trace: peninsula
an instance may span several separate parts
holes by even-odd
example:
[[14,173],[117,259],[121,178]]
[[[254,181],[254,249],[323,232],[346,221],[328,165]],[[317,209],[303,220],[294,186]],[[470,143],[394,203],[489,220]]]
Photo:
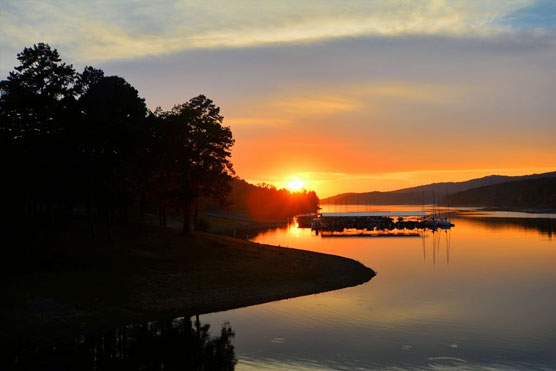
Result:
[[228,237],[199,232],[187,236],[175,229],[142,223],[132,223],[126,226],[114,228],[109,239],[95,242],[82,238],[83,231],[76,227],[64,235],[45,236],[49,241],[57,243],[54,255],[31,258],[26,263],[27,271],[22,267],[10,267],[5,260],[3,286],[0,310],[3,319],[0,331],[2,344],[19,348],[27,344],[55,342],[85,333],[96,332],[131,323],[207,313],[327,291],[361,284],[371,279],[376,273],[353,259],[295,249],[258,244]]

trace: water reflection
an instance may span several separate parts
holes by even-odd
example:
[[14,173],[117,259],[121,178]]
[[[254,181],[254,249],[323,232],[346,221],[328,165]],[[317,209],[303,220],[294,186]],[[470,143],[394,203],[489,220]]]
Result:
[[[467,223],[472,224],[493,230],[500,230],[504,229],[537,232],[541,235],[550,239],[554,237],[556,233],[556,218],[539,217],[534,214],[528,217],[513,217],[499,216],[503,213],[493,212],[483,212],[468,211],[464,212],[455,212],[451,214],[454,222],[457,226],[457,220],[463,219]],[[256,226],[245,229],[234,231],[234,237],[238,238],[256,240],[259,236],[271,231],[287,232],[294,235],[296,232],[292,230],[295,225],[293,221],[288,225],[267,227],[263,226]],[[416,230],[411,230],[395,231],[389,234],[384,234],[384,236],[402,237],[422,236],[427,235],[433,231],[420,229]],[[363,236],[366,234],[359,231],[354,231],[353,233],[342,234],[342,236]],[[323,237],[338,236],[333,234],[324,234]],[[378,234],[368,234],[373,237]],[[445,232],[442,230],[434,231],[435,232]]]
[[34,349],[14,357],[13,368],[17,370],[37,369],[56,370],[233,370],[237,361],[232,340],[235,335],[229,324],[223,324],[219,335],[211,337],[209,324],[201,324],[198,317],[194,319],[182,317],[169,321],[155,321],[142,324],[127,325],[98,335],[83,336],[73,342],[39,349]]
[[292,226],[260,233],[252,239],[258,243],[279,245],[350,257],[376,270],[378,274],[371,283],[336,291],[203,316],[203,320],[213,323],[231,321],[241,334],[235,343],[238,356],[238,369],[249,370],[274,369],[462,369],[553,369],[556,365],[556,323],[553,318],[556,311],[556,273],[554,266],[556,251],[553,241],[546,238],[544,221],[512,220],[508,223],[499,223],[501,219],[462,217],[454,221],[455,227],[448,231],[429,231],[420,237],[375,238],[359,236],[347,238],[321,238],[307,229]]
[[518,229],[524,231],[534,231],[550,239],[556,234],[556,219],[548,218],[523,218],[491,216],[478,213],[461,213],[455,217],[459,219],[466,219],[471,224],[476,224],[493,230],[512,229]]
[[441,262],[441,254],[444,254],[445,260],[442,260],[447,266],[450,262],[451,230],[438,230],[434,231],[423,231],[421,235],[423,254],[423,260],[426,264],[429,259],[433,266]]
[[233,330],[225,325],[220,336],[210,338],[208,327],[189,319],[169,323],[159,322],[116,330],[103,337],[90,337],[68,347],[45,351],[35,359],[22,355],[18,363],[19,369],[212,369],[232,369],[238,357],[237,368],[245,370],[280,369],[295,370],[322,369],[470,369],[556,369],[556,322],[553,317],[556,312],[556,271],[556,246],[550,239],[554,231],[554,220],[481,217],[461,214],[454,229],[423,233],[422,237],[372,238],[367,237],[321,238],[307,229],[288,227],[250,233],[253,241],[345,256],[358,260],[379,272],[371,283],[316,295],[311,295],[202,316],[203,322],[217,326],[226,321],[233,323],[239,335],[231,345]]

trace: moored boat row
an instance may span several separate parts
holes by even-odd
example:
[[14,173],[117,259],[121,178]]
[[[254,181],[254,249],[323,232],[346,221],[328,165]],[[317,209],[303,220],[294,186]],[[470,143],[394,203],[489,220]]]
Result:
[[395,213],[385,212],[380,213],[338,213],[304,214],[295,217],[299,228],[310,228],[316,231],[322,231],[341,232],[347,230],[376,231],[412,230],[437,229],[449,229],[455,225],[446,219],[437,219],[428,215],[423,212],[414,213],[410,212],[399,212]]

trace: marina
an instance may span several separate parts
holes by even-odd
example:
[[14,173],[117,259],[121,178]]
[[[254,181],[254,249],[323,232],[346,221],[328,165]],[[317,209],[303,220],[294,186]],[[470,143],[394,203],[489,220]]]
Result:
[[414,235],[419,235],[419,231],[442,229],[449,229],[456,226],[450,222],[448,213],[442,214],[430,214],[424,211],[378,211],[376,212],[326,212],[310,214],[305,214],[296,216],[296,221],[299,228],[310,228],[318,234],[320,233],[324,236],[375,236],[384,234],[405,236]]
[[[385,233],[379,237],[329,237],[294,224],[258,232],[251,240],[263,244],[271,244],[347,257],[372,267],[378,274],[369,283],[355,287],[201,316],[201,322],[210,324],[215,334],[222,323],[228,322],[237,335],[233,343],[237,353],[239,370],[385,370],[515,370],[519,369],[554,370],[556,335],[553,317],[556,310],[556,299],[551,293],[556,289],[554,234],[556,219],[539,218],[532,215],[528,218],[506,218],[503,212],[482,212],[480,216],[473,213],[451,211],[451,221],[457,226],[448,230],[419,230],[420,237],[387,237]],[[376,205],[372,211],[389,210],[421,210],[421,205]],[[347,211],[365,211],[365,207],[353,207]],[[424,209],[432,214],[432,208],[426,205]],[[397,230],[390,233],[404,233]]]

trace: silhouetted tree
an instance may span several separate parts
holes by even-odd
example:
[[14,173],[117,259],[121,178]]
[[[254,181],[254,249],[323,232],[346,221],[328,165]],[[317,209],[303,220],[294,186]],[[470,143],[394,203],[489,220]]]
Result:
[[231,154],[230,150],[234,143],[230,128],[222,125],[224,117],[220,115],[220,108],[202,94],[185,103],[177,106],[163,116],[164,143],[170,151],[169,171],[179,190],[178,199],[183,216],[183,228],[186,233],[190,232],[190,216],[196,209],[201,198],[207,196],[213,196],[223,202],[230,191],[230,181],[234,172],[230,158]]
[[4,189],[2,193],[6,200],[4,207],[8,204],[14,209],[31,209],[39,212],[50,208],[54,203],[45,201],[59,200],[66,192],[68,183],[65,179],[68,163],[67,152],[69,144],[65,136],[68,126],[72,124],[73,118],[71,114],[75,105],[75,92],[76,74],[72,66],[61,62],[58,52],[47,44],[39,43],[30,48],[26,48],[16,56],[20,63],[9,75],[7,79],[0,82],[0,141],[3,170],[10,174],[3,185]]
[[2,195],[4,208],[24,216],[30,214],[43,215],[53,209],[66,211],[69,217],[75,208],[87,208],[93,230],[99,215],[110,225],[119,216],[121,220],[127,219],[128,208],[138,204],[142,216],[149,203],[157,207],[161,216],[161,223],[165,225],[166,209],[182,212],[185,232],[190,230],[190,215],[196,212],[203,198],[212,197],[223,203],[230,190],[230,180],[234,173],[230,159],[230,150],[234,142],[230,128],[224,126],[220,110],[210,99],[200,95],[166,112],[159,109],[149,114],[144,101],[133,87],[119,76],[104,76],[104,71],[88,66],[80,73],[76,73],[72,66],[63,63],[57,51],[46,44],[39,43],[17,55],[20,64],[0,85],[0,152],[3,170],[10,176],[2,185]]
[[138,96],[137,90],[120,77],[114,76],[104,77],[97,71],[87,70],[83,79],[89,87],[79,100],[83,115],[78,142],[85,161],[83,179],[89,199],[89,208],[101,207],[109,224],[113,218],[114,210],[118,209],[125,214],[133,193],[138,187],[142,174],[142,156],[146,148],[145,138],[148,133],[144,124],[147,112],[144,100]]
[[141,209],[145,210],[147,201],[151,201],[158,213],[160,225],[166,225],[166,220],[167,210],[177,203],[180,190],[179,183],[179,174],[176,157],[179,156],[178,150],[181,146],[182,128],[177,125],[170,125],[166,123],[166,117],[169,114],[158,107],[155,111],[150,113],[147,119],[147,124],[149,136],[149,145],[144,164],[143,163],[145,175],[141,190]]
[[86,66],[81,74],[78,75],[77,80],[76,88],[76,92],[80,94],[87,92],[90,87],[100,82],[104,77],[104,71],[94,68],[90,66]]
[[244,214],[257,220],[272,220],[289,218],[295,215],[317,211],[319,206],[319,199],[314,191],[308,191],[304,190],[297,192],[291,192],[285,189],[278,189],[272,185],[263,183],[256,186],[248,183],[242,179],[236,178],[233,182],[232,192],[228,198],[229,206],[229,211],[238,214]]

